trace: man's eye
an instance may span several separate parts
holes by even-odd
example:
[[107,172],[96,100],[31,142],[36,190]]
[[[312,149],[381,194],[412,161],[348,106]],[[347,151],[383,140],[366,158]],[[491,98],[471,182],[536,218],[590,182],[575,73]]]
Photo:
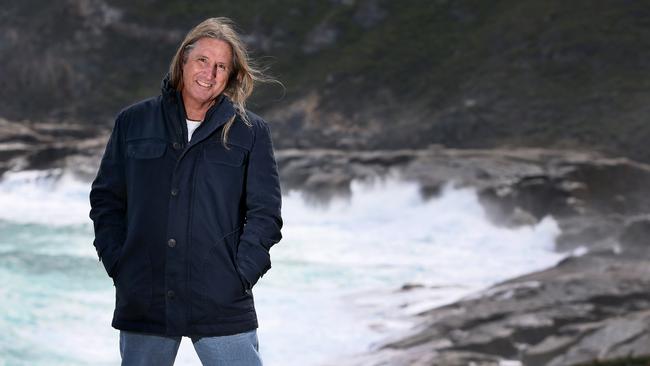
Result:
[[220,64],[219,66],[218,64],[218,68],[221,70],[226,70],[226,66],[222,64]]
[[206,63],[207,61],[208,60],[204,58],[200,58],[197,60],[201,63]]

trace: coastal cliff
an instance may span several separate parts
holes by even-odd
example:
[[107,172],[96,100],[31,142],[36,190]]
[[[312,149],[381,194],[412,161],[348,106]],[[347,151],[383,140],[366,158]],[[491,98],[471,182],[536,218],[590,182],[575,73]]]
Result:
[[62,2],[27,0],[6,5],[0,13],[0,79],[2,83],[0,117],[17,122],[65,122],[86,124],[92,128],[109,128],[119,109],[156,94],[174,51],[187,30],[208,16],[229,16],[238,23],[253,53],[285,86],[269,85],[259,88],[248,106],[270,121],[277,148],[323,148],[349,150],[424,148],[434,143],[454,148],[545,147],[593,150],[646,162],[650,162],[648,88],[650,81],[650,10],[643,1],[566,1],[502,0],[489,2],[472,0],[400,1],[377,0],[243,1],[236,4],[225,1],[142,1],[69,0]]

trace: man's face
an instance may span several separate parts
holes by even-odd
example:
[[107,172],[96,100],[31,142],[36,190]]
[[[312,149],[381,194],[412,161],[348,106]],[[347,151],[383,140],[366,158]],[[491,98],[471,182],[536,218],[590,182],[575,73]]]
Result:
[[232,71],[232,50],[230,45],[226,42],[221,40],[210,38],[201,38],[196,42],[194,47],[190,50],[186,61],[183,66],[183,85],[182,92],[185,102],[199,105],[203,105],[210,102],[223,92],[227,84],[230,72]]

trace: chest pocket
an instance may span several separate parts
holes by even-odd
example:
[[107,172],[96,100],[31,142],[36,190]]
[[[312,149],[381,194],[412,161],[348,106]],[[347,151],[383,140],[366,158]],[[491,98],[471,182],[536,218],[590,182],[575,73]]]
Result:
[[220,143],[212,143],[205,145],[204,152],[204,160],[209,163],[215,164],[219,164],[234,167],[239,167],[243,165],[247,154],[245,149],[235,145],[230,145],[228,150]]
[[164,153],[167,145],[163,142],[154,141],[156,142],[145,141],[147,142],[140,142],[129,144],[127,146],[127,154],[129,158],[140,159],[153,159],[161,157]]

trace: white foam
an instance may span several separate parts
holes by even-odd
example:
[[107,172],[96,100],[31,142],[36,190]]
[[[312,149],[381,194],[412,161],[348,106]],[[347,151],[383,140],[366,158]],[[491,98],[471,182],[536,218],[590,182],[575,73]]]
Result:
[[[283,215],[285,221],[284,240],[272,250],[274,267],[256,289],[261,298],[258,302],[263,342],[267,365],[299,364],[310,365],[323,364],[335,358],[368,349],[382,338],[407,326],[406,317],[449,302],[496,282],[554,264],[562,257],[552,251],[554,240],[560,231],[556,222],[549,216],[535,226],[512,229],[496,227],[488,220],[475,191],[468,188],[459,189],[446,185],[439,198],[427,201],[422,199],[417,184],[390,180],[368,185],[353,181],[351,198],[334,200],[328,207],[313,207],[306,204],[300,192],[289,192],[284,200]],[[420,283],[426,287],[421,291],[395,292],[403,283]],[[288,339],[300,340],[300,348],[310,350],[302,354],[295,354],[295,347]]]
[[5,173],[0,184],[0,219],[20,223],[36,223],[50,225],[64,225],[85,224],[89,222],[88,214],[90,209],[89,199],[90,185],[75,178],[70,174],[57,169],[46,171],[31,171],[9,172]]

